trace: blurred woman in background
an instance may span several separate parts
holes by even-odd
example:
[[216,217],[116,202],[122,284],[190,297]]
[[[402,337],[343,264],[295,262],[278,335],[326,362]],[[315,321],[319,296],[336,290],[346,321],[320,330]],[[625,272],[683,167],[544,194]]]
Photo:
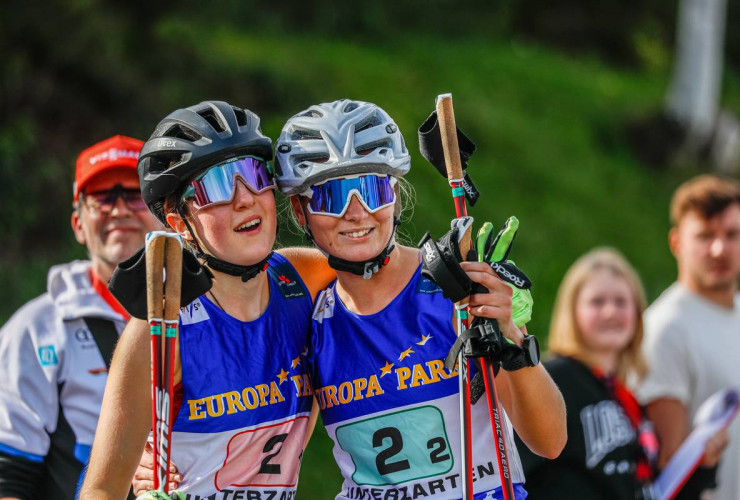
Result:
[[[610,248],[597,248],[578,259],[567,272],[561,284],[556,298],[549,336],[549,352],[554,356],[544,364],[563,394],[567,410],[568,444],[557,459],[548,461],[531,453],[520,443],[519,448],[527,480],[526,486],[533,498],[625,499],[647,498],[646,487],[655,479],[658,442],[642,409],[626,385],[627,380],[636,384],[646,374],[647,368],[640,349],[643,336],[642,314],[646,306],[645,293],[637,273],[619,252]],[[716,466],[727,436],[722,431],[708,442],[704,462],[677,498],[699,498],[699,492],[712,483],[713,470],[704,468]]]

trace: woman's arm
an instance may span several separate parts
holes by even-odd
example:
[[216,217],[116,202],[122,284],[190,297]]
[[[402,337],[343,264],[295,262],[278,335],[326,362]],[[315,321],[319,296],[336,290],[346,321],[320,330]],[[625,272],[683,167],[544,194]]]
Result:
[[549,459],[554,459],[562,452],[567,440],[566,408],[561,393],[542,365],[543,364],[510,372],[501,369],[496,379],[496,383],[500,398],[515,429],[522,440],[533,453]]
[[150,381],[151,373],[150,358],[149,329],[146,321],[132,319],[121,336],[112,361],[90,460],[79,498],[92,500],[125,498],[138,462],[142,454],[150,427]]
[[[567,440],[567,429],[565,405],[561,393],[543,366],[540,364],[510,372],[501,369],[495,380],[500,399],[517,433],[525,444],[535,453],[547,458],[555,458],[560,454]],[[470,312],[475,316],[497,319],[502,333],[520,346],[525,335],[516,325],[512,318],[512,290],[507,284],[498,278],[488,264],[476,262],[462,262],[462,266],[472,280],[481,284],[490,291],[486,294],[475,294],[470,297]]]
[[318,293],[329,285],[336,277],[336,272],[329,266],[326,258],[321,252],[316,249],[307,247],[289,247],[278,250],[278,252],[289,260],[296,269],[306,285],[313,300]]

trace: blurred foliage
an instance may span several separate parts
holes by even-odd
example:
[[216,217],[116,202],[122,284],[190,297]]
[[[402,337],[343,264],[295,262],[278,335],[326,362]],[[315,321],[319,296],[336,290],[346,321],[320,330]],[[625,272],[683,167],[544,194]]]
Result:
[[[417,190],[417,201],[411,222],[403,228],[409,241],[417,241],[427,229],[437,236],[447,229],[452,211],[446,182],[417,155],[416,129],[432,109],[436,94],[453,91],[458,124],[480,147],[469,169],[483,196],[471,215],[500,224],[513,212],[523,224],[512,255],[533,279],[536,304],[530,331],[546,337],[554,294],[563,274],[575,258],[596,245],[612,245],[623,251],[641,273],[651,300],[675,278],[674,262],[666,245],[668,199],[675,186],[694,172],[657,172],[644,169],[631,154],[621,124],[627,119],[651,114],[661,107],[670,69],[676,3],[665,0],[582,1],[503,0],[494,4],[477,0],[461,3],[451,1],[342,3],[327,0],[264,3],[252,0],[159,2],[94,0],[29,2],[6,0],[0,7],[0,197],[4,211],[0,252],[0,325],[21,304],[44,290],[46,269],[53,263],[85,256],[68,227],[75,156],[87,146],[118,132],[145,139],[167,112],[208,99],[219,99],[250,108],[262,116],[264,132],[276,138],[284,119],[312,103],[350,97],[379,103],[397,120],[414,157],[409,178]],[[306,453],[300,488],[302,498],[326,498],[338,489],[338,473],[330,456],[330,441],[323,430]],[[732,66],[725,75],[724,103],[740,111],[740,79]],[[303,243],[284,222],[279,235],[282,245]],[[728,52],[738,62],[738,33],[728,28]],[[733,3],[727,26],[738,16]]]

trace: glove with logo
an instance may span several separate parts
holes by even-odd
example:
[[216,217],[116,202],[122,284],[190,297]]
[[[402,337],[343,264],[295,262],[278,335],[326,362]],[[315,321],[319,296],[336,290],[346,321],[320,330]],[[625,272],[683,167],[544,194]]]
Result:
[[499,277],[513,289],[512,303],[512,316],[516,325],[520,327],[530,321],[533,307],[533,300],[530,290],[532,285],[531,281],[522,270],[517,267],[513,261],[506,260],[510,251],[519,226],[519,221],[515,216],[511,215],[494,239],[493,234],[494,225],[490,222],[485,222],[478,232],[476,240],[476,249],[479,261],[489,263]]
[[[521,327],[531,319],[533,300],[530,290],[532,282],[511,260],[506,260],[509,254],[519,226],[518,218],[511,216],[494,238],[493,223],[485,222],[476,236],[475,251],[470,252],[466,257],[488,263],[502,280],[506,282],[513,290],[512,301],[512,318],[517,326]],[[469,329],[461,334],[451,348],[445,360],[445,366],[451,370],[461,349],[465,357],[472,358],[485,357],[494,362],[494,373],[498,372],[499,367],[509,370],[514,369],[523,349],[500,333],[496,320],[476,317],[471,324]],[[471,402],[475,403],[486,390],[479,371],[471,382]],[[485,293],[488,291],[481,285],[472,282],[469,293]],[[454,238],[440,239],[439,243],[453,243],[458,240]],[[460,225],[453,224],[453,229]],[[461,254],[458,247],[456,254]]]
[[528,277],[511,260],[505,260],[509,253],[519,226],[518,218],[512,216],[508,219],[500,232],[494,237],[493,224],[489,222],[484,223],[477,235],[475,248],[466,255],[461,255],[460,242],[464,235],[471,230],[473,222],[472,217],[464,217],[452,220],[450,231],[437,240],[432,239],[428,232],[419,244],[422,251],[422,274],[439,285],[445,296],[456,302],[464,299],[472,293],[487,293],[484,287],[473,282],[462,269],[459,264],[463,260],[476,260],[489,263],[500,278],[512,287],[513,291],[512,317],[519,328],[531,319],[533,300],[529,290],[532,285]]

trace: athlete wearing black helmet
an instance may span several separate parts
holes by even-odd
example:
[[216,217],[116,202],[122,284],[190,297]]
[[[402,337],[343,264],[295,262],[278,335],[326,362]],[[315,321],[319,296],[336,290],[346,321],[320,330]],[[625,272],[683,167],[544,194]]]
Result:
[[[206,101],[197,105],[174,111],[160,122],[142,150],[138,165],[142,196],[154,215],[165,224],[167,215],[166,200],[176,194],[182,194],[187,183],[200,173],[214,165],[250,155],[266,162],[272,159],[272,141],[261,133],[260,118],[253,112],[236,107],[222,101]],[[227,262],[203,251],[195,239],[196,256],[205,260],[210,268],[216,271],[240,277],[245,281],[253,277],[265,268],[269,255],[260,262],[246,266]],[[177,199],[174,206],[169,208],[180,214],[189,232],[194,234],[187,218],[187,205]],[[273,186],[272,175],[265,162],[265,171],[257,190],[269,189]]]
[[[306,346],[313,295],[328,282],[326,262],[316,250],[296,249],[272,253],[277,225],[273,176],[267,162],[271,157],[271,141],[260,132],[258,115],[223,102],[209,101],[173,112],[160,122],[143,149],[138,166],[144,200],[154,214],[180,234],[215,273],[212,288],[181,310],[176,351],[171,457],[185,477],[180,490],[193,498],[224,498],[232,493],[245,498],[293,498],[303,447],[312,428],[312,397],[302,365],[297,362]],[[133,319],[117,348],[103,407],[101,431],[97,435],[80,498],[119,498],[128,488],[150,427],[150,370],[147,322]],[[301,278],[310,274],[312,281]]]

